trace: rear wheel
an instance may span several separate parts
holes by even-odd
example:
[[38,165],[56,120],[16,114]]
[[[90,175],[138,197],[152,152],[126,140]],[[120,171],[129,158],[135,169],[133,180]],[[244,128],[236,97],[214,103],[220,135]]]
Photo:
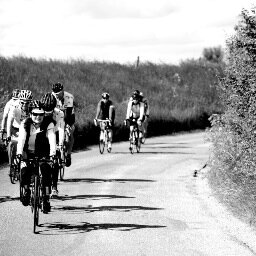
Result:
[[59,176],[61,181],[65,180],[64,179],[65,166],[61,165],[59,168]]
[[10,141],[9,147],[11,159],[10,172],[9,174],[11,183],[14,184],[15,184],[18,179],[18,173],[16,171],[15,164],[14,166],[15,151],[14,144],[11,142]]

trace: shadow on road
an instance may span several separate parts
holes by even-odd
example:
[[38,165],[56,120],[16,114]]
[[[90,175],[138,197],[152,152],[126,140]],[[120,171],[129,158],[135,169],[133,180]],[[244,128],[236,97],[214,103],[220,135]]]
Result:
[[0,198],[0,203],[2,203],[12,201],[19,201],[20,198],[18,197],[2,196]]
[[55,199],[53,200],[59,201],[63,201],[79,199],[86,199],[95,200],[108,199],[125,198],[136,198],[134,197],[125,196],[113,195],[78,195],[70,196],[66,195],[64,196],[59,196]]
[[44,228],[44,230],[37,233],[41,234],[46,235],[56,235],[75,234],[82,233],[100,230],[106,230],[125,231],[129,231],[148,228],[146,229],[159,228],[164,228],[167,226],[157,225],[151,225],[129,224],[117,224],[113,223],[93,224],[85,222],[82,222],[78,224],[72,224],[57,222],[54,223],[49,223],[41,224],[40,227]]
[[132,182],[157,182],[154,180],[136,179],[102,179],[86,178],[73,178],[69,179],[65,179],[62,181],[67,182],[81,182],[96,183],[113,182],[123,183]]
[[88,213],[104,211],[110,211],[129,212],[139,210],[145,211],[148,210],[163,210],[163,208],[150,207],[136,206],[108,206],[90,207],[91,206],[86,207],[68,206],[58,206],[53,208],[58,211],[70,211],[76,213]]

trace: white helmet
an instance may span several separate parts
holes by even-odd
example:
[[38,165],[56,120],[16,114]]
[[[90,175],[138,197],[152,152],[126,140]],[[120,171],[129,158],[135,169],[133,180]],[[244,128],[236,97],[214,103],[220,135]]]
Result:
[[29,90],[21,90],[19,95],[19,99],[22,100],[28,101],[32,100],[33,96],[31,91]]

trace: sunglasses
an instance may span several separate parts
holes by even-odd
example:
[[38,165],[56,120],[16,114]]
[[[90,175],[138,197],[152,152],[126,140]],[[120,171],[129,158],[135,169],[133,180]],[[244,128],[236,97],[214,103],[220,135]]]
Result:
[[32,113],[33,116],[44,116],[44,113]]
[[25,101],[20,101],[20,104],[23,105],[28,105],[30,103]]

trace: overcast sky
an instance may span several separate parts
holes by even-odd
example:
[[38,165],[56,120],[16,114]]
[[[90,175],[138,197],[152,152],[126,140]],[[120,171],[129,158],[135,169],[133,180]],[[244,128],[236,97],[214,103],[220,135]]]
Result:
[[21,55],[29,57],[60,59],[64,60],[71,59],[83,59],[87,61],[111,61],[123,63],[134,63],[139,55],[141,61],[149,61],[155,63],[168,63],[177,64],[182,60],[200,57],[204,48],[209,47],[221,46],[225,49],[225,41],[232,34],[242,8],[251,8],[255,0],[119,0],[0,0],[0,56],[14,56]]

